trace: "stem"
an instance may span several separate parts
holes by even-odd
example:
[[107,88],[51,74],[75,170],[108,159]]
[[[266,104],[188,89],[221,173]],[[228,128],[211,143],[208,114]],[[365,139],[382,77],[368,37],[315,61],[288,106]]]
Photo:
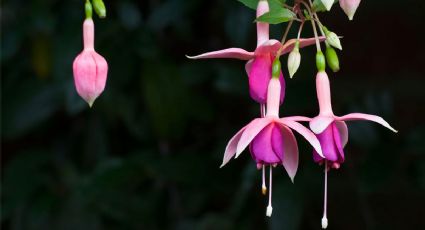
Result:
[[300,39],[300,35],[302,31],[304,25],[304,21],[303,21],[300,26],[297,36],[298,41]]
[[327,214],[327,179],[328,169],[327,160],[325,160],[325,176],[324,181],[325,179],[324,186],[324,206],[323,211],[322,224],[322,228],[325,229],[326,229],[328,225]]
[[[321,49],[319,40],[317,32],[316,27],[314,20],[313,20],[311,20],[313,30],[315,38],[316,44],[316,48],[318,52],[322,50]],[[303,4],[309,13],[310,17],[312,17],[312,18],[313,19],[313,16],[314,17],[310,7],[311,5],[312,6],[311,0],[309,0],[310,4],[310,6],[308,4],[303,1],[300,1],[301,4]]]
[[292,25],[293,21],[292,19],[290,22],[289,20],[288,26],[287,26],[284,34],[282,38],[281,42],[283,45],[286,40],[286,38]]

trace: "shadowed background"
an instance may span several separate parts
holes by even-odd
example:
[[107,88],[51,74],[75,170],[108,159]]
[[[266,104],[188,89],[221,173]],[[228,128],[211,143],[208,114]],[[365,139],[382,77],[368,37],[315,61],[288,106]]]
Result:
[[[247,151],[223,168],[219,168],[226,143],[241,127],[259,115],[259,107],[249,97],[244,62],[235,60],[187,60],[184,55],[231,47],[240,47],[253,51],[256,41],[254,12],[235,0],[202,1],[190,0],[105,1],[109,14],[103,21],[95,17],[96,35],[95,49],[109,62],[108,85],[91,110],[77,94],[73,84],[72,61],[82,49],[83,1],[23,0],[2,1],[1,14],[1,95],[2,101],[1,124],[2,160],[1,219],[3,229],[25,230],[50,229],[209,229],[269,229],[274,230],[319,229],[322,212],[323,169],[312,161],[311,147],[297,134],[300,151],[300,168],[293,185],[282,167],[274,168],[273,218],[265,217],[267,198],[261,195],[261,175]],[[337,4],[330,13],[319,14],[326,26],[343,37],[343,52],[339,52],[341,71],[336,74],[330,73],[334,110],[337,115],[359,112],[381,115],[400,132],[396,134],[371,122],[349,122],[349,143],[345,150],[346,161],[339,170],[332,170],[329,176],[329,229],[425,229],[425,101],[424,46],[422,33],[425,27],[424,3],[418,0],[362,1],[353,21],[349,22]],[[285,103],[281,109],[281,116],[298,115],[315,116],[318,112],[314,81],[314,46],[302,50],[302,67],[291,81],[288,77]],[[272,27],[272,38],[281,39],[283,29],[282,25]],[[302,35],[311,36],[311,30],[307,28]]]

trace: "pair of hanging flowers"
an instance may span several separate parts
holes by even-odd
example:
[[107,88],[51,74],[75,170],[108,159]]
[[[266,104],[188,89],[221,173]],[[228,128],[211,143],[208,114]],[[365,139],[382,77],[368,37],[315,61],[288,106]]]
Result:
[[[335,33],[328,30],[320,21],[316,12],[329,11],[334,3],[334,0],[295,0],[293,7],[278,1],[272,0],[274,8],[270,9],[269,1],[263,0],[255,1],[249,0],[238,0],[246,5],[256,9],[257,45],[256,49],[251,52],[238,48],[232,48],[210,52],[195,56],[187,57],[194,59],[219,58],[232,58],[246,61],[245,68],[248,78],[249,90],[251,98],[260,104],[260,115],[240,130],[231,139],[226,146],[222,166],[226,165],[233,157],[237,158],[247,147],[257,167],[262,173],[262,192],[266,195],[265,170],[269,166],[269,200],[266,212],[267,217],[272,215],[272,168],[278,165],[282,165],[293,182],[298,168],[299,155],[297,143],[293,131],[299,133],[313,148],[313,160],[317,163],[324,166],[325,177],[324,198],[324,206],[322,222],[322,228],[327,228],[328,224],[326,211],[327,207],[327,172],[331,169],[339,169],[345,158],[344,149],[348,141],[348,129],[345,121],[362,120],[373,121],[397,133],[385,120],[378,116],[360,113],[353,113],[342,116],[334,115],[331,102],[330,82],[326,71],[326,65],[336,73],[339,69],[339,62],[335,48],[342,50],[339,38]],[[316,66],[318,71],[316,77],[316,88],[319,105],[319,115],[313,118],[301,116],[279,117],[279,109],[284,100],[285,92],[285,81],[281,69],[280,56],[289,53],[287,67],[291,78],[298,70],[301,60],[300,48],[316,44]],[[269,23],[276,24],[289,21],[287,29],[281,42],[269,38]],[[351,21],[361,0],[339,0],[339,4]],[[301,38],[300,34],[306,21],[310,21],[315,35],[313,38]],[[285,42],[287,33],[294,22],[300,22],[300,25],[297,38]],[[324,42],[326,47],[325,56],[321,51],[320,42]],[[309,122],[309,128],[304,127],[300,122]],[[317,26],[323,36],[318,36]]]

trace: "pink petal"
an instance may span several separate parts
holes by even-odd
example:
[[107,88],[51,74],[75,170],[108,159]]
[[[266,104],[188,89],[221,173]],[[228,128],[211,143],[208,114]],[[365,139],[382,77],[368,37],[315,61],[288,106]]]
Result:
[[253,52],[249,52],[245,50],[238,48],[229,48],[222,50],[209,52],[195,56],[185,56],[188,58],[193,59],[197,59],[216,58],[228,58],[244,60],[249,60],[255,57]]
[[238,143],[236,150],[236,155],[236,159],[242,152],[251,142],[260,131],[272,121],[271,119],[265,118],[256,118],[246,126],[245,130],[242,135]]
[[271,39],[273,40],[268,40],[256,48],[255,53],[256,57],[258,55],[270,54],[274,57],[281,46],[281,43],[277,40]]
[[246,62],[248,63],[245,64],[245,68],[246,72],[248,75],[249,77],[249,72],[250,72],[252,67],[252,63],[254,59],[252,59]]
[[309,121],[308,122],[312,120],[312,118],[301,116],[292,116],[288,117],[283,118],[285,119],[299,122],[301,121],[301,122],[305,121],[305,122]]
[[342,121],[335,121],[334,123],[336,126],[340,135],[342,146],[344,148],[348,141],[348,129],[346,123]]
[[221,168],[229,162],[232,157],[236,154],[236,148],[242,134],[245,130],[246,128],[246,126],[240,130],[231,138],[226,147],[223,159],[223,161],[220,167]]
[[372,121],[378,123],[396,133],[399,132],[393,128],[382,118],[378,116],[374,115],[359,113],[352,113],[341,117],[339,117],[336,119],[341,121],[360,120],[367,120]]
[[308,129],[306,128],[302,125],[294,121],[286,119],[287,118],[284,118],[280,119],[281,124],[285,125],[294,130],[303,136],[313,147],[320,156],[323,157],[322,149],[319,141],[315,135]]
[[96,64],[97,77],[96,80],[96,97],[98,96],[104,91],[107,79],[108,65],[105,59],[100,55],[96,52],[94,50],[92,53],[92,56]]
[[294,182],[294,178],[296,174],[298,166],[299,161],[298,146],[294,135],[291,130],[284,125],[280,124],[279,123],[282,139],[281,143],[277,142],[273,145],[275,152],[283,155],[283,159],[282,164],[290,177],[292,182]]
[[319,115],[312,119],[309,124],[310,128],[315,134],[319,134],[323,132],[334,120],[334,118],[329,116],[323,116]]
[[[283,45],[282,55],[290,52],[293,50],[296,39],[291,39],[287,41]],[[315,43],[315,38],[300,38],[300,48],[316,44]],[[326,40],[326,37],[323,36],[318,38],[322,42]]]

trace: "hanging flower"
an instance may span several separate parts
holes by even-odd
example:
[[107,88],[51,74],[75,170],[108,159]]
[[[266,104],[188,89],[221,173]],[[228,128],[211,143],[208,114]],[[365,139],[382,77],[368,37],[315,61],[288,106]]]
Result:
[[[272,63],[279,49],[282,49],[281,55],[292,51],[297,40],[297,39],[288,40],[285,44],[282,44],[278,41],[273,39],[269,40],[269,24],[262,22],[256,22],[257,30],[257,47],[253,53],[239,48],[230,48],[222,50],[210,52],[195,56],[188,56],[188,58],[195,59],[218,58],[229,58],[243,60],[247,61],[245,69],[249,77],[249,84],[250,96],[256,101],[261,104],[266,104],[268,82],[271,78],[271,71]],[[267,1],[259,1],[257,8],[257,17],[258,17],[269,11],[269,6]],[[299,41],[299,45],[301,48],[315,43],[315,38],[304,39],[300,38]],[[284,97],[285,84],[282,73],[279,77],[281,84],[280,102],[282,104]],[[320,37],[321,41],[325,40],[325,37]]]
[[362,0],[340,0],[339,2],[340,6],[348,17],[350,19],[348,20],[353,20],[354,15],[361,1]]
[[320,111],[319,115],[312,119],[302,119],[305,121],[309,121],[310,128],[316,135],[320,143],[322,150],[320,153],[313,149],[313,158],[315,162],[325,165],[324,212],[322,220],[322,228],[327,228],[328,222],[326,213],[327,205],[327,171],[331,168],[338,169],[343,162],[345,158],[343,150],[348,141],[348,130],[345,121],[360,120],[366,120],[378,123],[394,132],[398,132],[388,124],[385,120],[378,116],[360,113],[353,113],[343,116],[335,116],[332,109],[329,79],[325,71],[319,71],[316,76],[316,88]]
[[103,91],[105,87],[107,76],[108,69],[108,65],[105,59],[94,50],[94,25],[93,21],[90,16],[89,18],[85,19],[83,26],[83,38],[84,48],[82,52],[76,57],[73,63],[73,70],[75,86],[78,93],[89,105],[91,107],[96,99]]
[[279,102],[281,87],[277,73],[269,82],[268,88],[266,117],[255,119],[237,133],[229,142],[226,148],[221,168],[228,163],[233,156],[236,158],[249,146],[252,158],[256,161],[258,169],[263,169],[263,180],[262,189],[264,194],[266,190],[264,179],[264,174],[265,166],[270,166],[269,202],[266,213],[267,216],[271,216],[272,211],[271,200],[272,172],[272,166],[282,164],[293,182],[298,166],[298,148],[296,140],[291,130],[292,129],[296,131],[304,137],[314,148],[321,156],[321,148],[318,140],[313,133],[296,121],[298,117],[279,118]]

